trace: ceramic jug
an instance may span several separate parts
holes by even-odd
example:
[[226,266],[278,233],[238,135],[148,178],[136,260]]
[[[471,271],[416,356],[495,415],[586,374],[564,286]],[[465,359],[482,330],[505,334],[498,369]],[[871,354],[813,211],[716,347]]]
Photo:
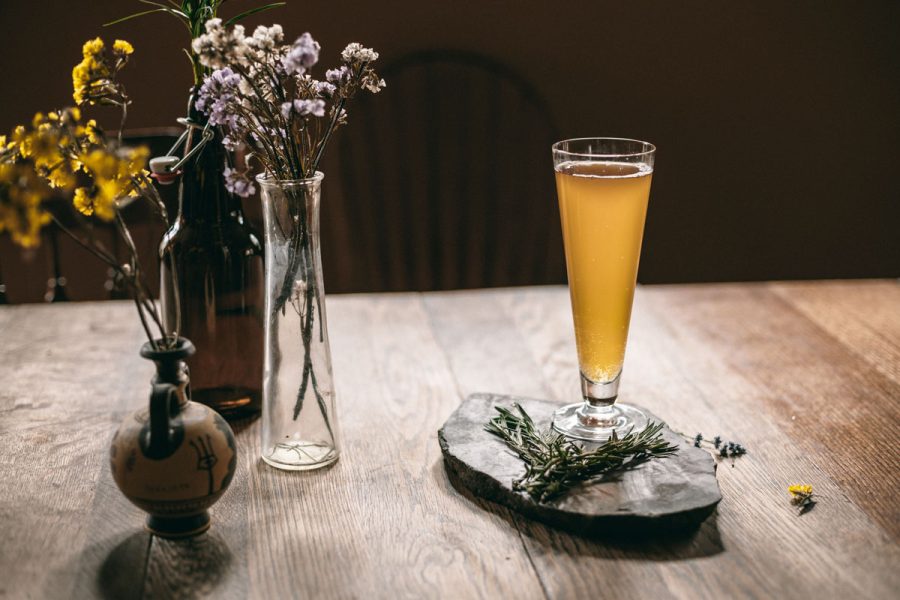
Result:
[[204,405],[191,401],[188,370],[184,360],[195,351],[191,341],[181,338],[174,349],[156,350],[148,342],[141,348],[141,356],[155,362],[156,368],[148,407],[136,411],[124,419],[113,439],[110,451],[111,471],[117,486],[130,501],[149,514],[146,524],[149,531],[162,537],[173,538],[196,535],[208,529],[210,521],[207,509],[218,500],[228,487],[235,473],[237,458],[235,440],[231,428],[219,414]]

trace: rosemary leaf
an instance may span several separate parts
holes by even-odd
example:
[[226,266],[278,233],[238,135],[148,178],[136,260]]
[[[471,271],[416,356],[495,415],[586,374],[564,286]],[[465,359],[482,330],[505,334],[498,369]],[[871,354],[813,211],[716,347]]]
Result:
[[661,458],[675,453],[678,448],[667,443],[661,433],[663,423],[651,423],[641,432],[627,434],[620,438],[614,434],[610,439],[597,447],[589,450],[572,442],[560,434],[551,430],[541,431],[536,428],[532,419],[519,404],[515,403],[512,410],[504,407],[495,407],[498,414],[485,425],[485,430],[503,440],[510,449],[514,451],[525,464],[525,476],[513,482],[513,489],[526,492],[537,502],[546,502],[559,497],[578,484],[614,471],[632,468],[652,458]]

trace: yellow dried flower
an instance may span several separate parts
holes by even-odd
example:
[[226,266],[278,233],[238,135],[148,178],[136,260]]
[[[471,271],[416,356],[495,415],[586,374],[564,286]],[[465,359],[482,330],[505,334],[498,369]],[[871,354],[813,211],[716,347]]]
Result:
[[48,171],[53,169],[64,162],[64,156],[61,149],[69,140],[61,134],[56,122],[51,120],[41,113],[37,113],[32,122],[33,127],[29,129],[21,125],[16,127],[12,134],[12,139],[20,157],[31,159],[36,168]]
[[805,495],[812,495],[812,485],[792,485],[788,488],[791,495],[795,497]]
[[73,170],[69,168],[69,164],[62,164],[56,168],[51,170],[46,174],[46,178],[50,185],[52,187],[60,189],[69,189],[75,185],[75,178],[73,174]]
[[92,57],[85,57],[82,62],[76,65],[72,70],[73,90],[73,98],[78,105],[93,101],[99,92],[105,93],[110,84],[104,81],[110,77],[110,71],[104,62],[98,61]]
[[94,119],[91,119],[83,124],[78,123],[73,130],[75,136],[80,150],[85,153],[89,151],[94,146],[106,145],[102,130]]
[[115,40],[113,47],[113,51],[118,54],[125,56],[132,54],[134,50],[132,44],[127,41],[123,40]]
[[62,111],[60,115],[60,119],[64,124],[73,125],[77,125],[81,120],[81,110],[77,107],[68,107]]
[[813,498],[813,489],[811,485],[801,484],[788,486],[788,490],[791,496],[791,503],[799,508],[799,513],[801,515],[811,508],[817,502]]
[[111,54],[107,52],[103,41],[100,37],[87,41],[83,46],[83,59],[72,69],[73,98],[78,105],[100,103],[121,105],[128,102],[124,90],[120,84],[116,82],[115,76],[127,62],[134,49],[128,41],[116,40],[113,45]]
[[126,196],[137,196],[141,194],[141,185],[135,180],[143,174],[149,155],[149,150],[143,146],[139,148],[122,148],[115,154],[103,148],[95,149],[77,158],[83,169],[90,174],[93,180],[93,188],[77,188],[73,202],[75,208],[85,215],[93,215],[104,220],[112,220],[115,216],[116,202]]
[[89,190],[83,186],[75,189],[73,200],[74,208],[79,212],[87,216],[91,216],[94,212],[93,200],[91,199]]
[[104,49],[104,41],[99,37],[84,43],[82,50],[85,59],[92,58],[96,59],[96,57],[102,53]]
[[49,188],[37,175],[32,167],[25,163],[7,163],[0,163],[0,233],[7,231],[15,243],[25,247],[34,247],[40,243],[40,230],[50,219],[50,215],[43,209],[42,202],[49,194]]
[[98,144],[102,143],[102,135],[100,130],[95,119],[91,119],[85,124],[86,132],[87,136],[90,143],[94,144]]
[[134,177],[146,173],[145,169],[149,159],[149,148],[142,146],[141,147],[129,148],[123,149],[125,168],[123,174],[129,177]]
[[16,148],[18,153],[23,156],[27,156],[30,151],[29,148],[29,141],[27,137],[27,133],[25,127],[20,124],[13,129],[11,136],[11,141],[10,145]]

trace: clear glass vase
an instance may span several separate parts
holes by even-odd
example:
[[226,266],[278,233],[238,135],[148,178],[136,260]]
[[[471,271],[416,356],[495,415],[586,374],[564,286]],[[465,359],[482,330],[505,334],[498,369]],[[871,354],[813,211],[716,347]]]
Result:
[[322,173],[318,172],[313,178],[298,180],[278,180],[263,174],[258,176],[263,204],[265,228],[266,310],[262,426],[262,457],[270,465],[285,470],[309,470],[332,464],[339,457],[339,437],[336,418],[331,358],[328,337],[319,240],[319,210]]

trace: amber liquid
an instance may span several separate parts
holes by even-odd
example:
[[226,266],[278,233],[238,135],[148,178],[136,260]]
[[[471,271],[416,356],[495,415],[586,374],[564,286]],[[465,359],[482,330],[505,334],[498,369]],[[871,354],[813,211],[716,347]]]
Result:
[[593,382],[609,382],[619,375],[623,363],[653,168],[645,164],[605,162],[568,162],[556,166],[556,178],[579,363],[582,374]]

